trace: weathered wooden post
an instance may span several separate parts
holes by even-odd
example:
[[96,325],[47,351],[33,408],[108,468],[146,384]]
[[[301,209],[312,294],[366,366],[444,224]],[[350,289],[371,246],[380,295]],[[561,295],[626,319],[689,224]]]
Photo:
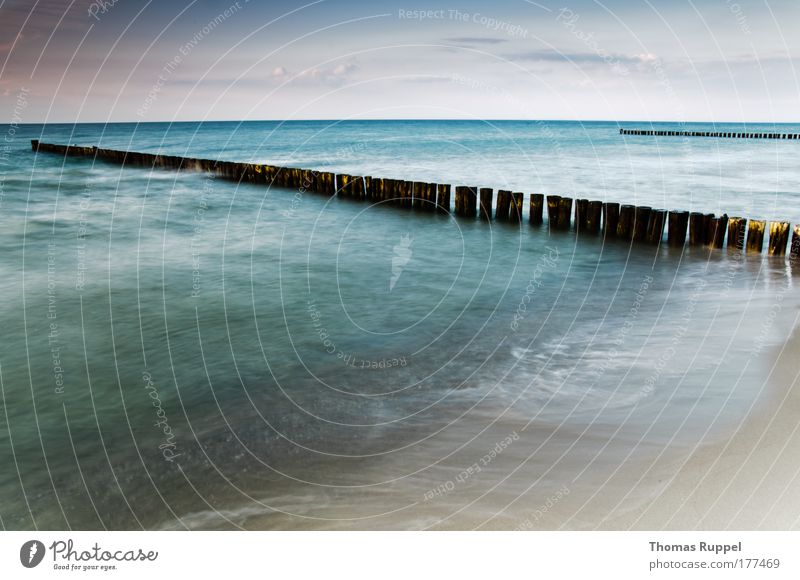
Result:
[[491,188],[480,188],[479,193],[479,211],[481,219],[486,220],[490,220],[491,218],[493,191]]
[[501,220],[509,220],[511,201],[512,192],[508,190],[498,190],[495,214],[496,219]]
[[675,247],[681,247],[685,244],[687,225],[688,227],[689,215],[689,211],[670,211],[668,214],[668,245]]
[[633,225],[635,214],[635,206],[626,204],[627,205],[621,205],[620,209],[619,220],[617,226],[617,237],[626,240],[630,240],[633,233]]
[[793,227],[791,246],[790,251],[790,257],[794,260],[800,259],[800,224],[798,224]]
[[380,202],[380,197],[382,186],[382,179],[375,177],[370,179],[369,184],[369,198],[375,203]]
[[382,179],[381,188],[379,193],[381,201],[385,202],[390,205],[392,204],[392,179],[388,178]]
[[404,203],[403,198],[403,181],[396,179],[392,179],[390,183],[390,187],[389,191],[390,197],[390,203],[395,206],[402,207],[403,203]]
[[551,231],[559,228],[559,206],[561,197],[557,195],[548,195],[547,200],[548,226]]
[[413,188],[412,195],[413,202],[412,203],[413,208],[417,210],[422,210],[424,205],[424,201],[426,184],[422,182],[413,182],[412,185]]
[[558,224],[559,229],[565,230],[569,230],[571,225],[571,221],[573,198],[561,197],[559,201]]
[[728,248],[731,249],[743,250],[744,247],[747,219],[739,217],[730,217],[728,225]]
[[703,227],[704,235],[703,244],[707,246],[712,246],[715,232],[714,230],[715,226],[715,216],[712,212],[711,214],[703,214]]
[[663,209],[653,209],[650,214],[650,219],[648,225],[646,240],[649,243],[654,244],[658,244],[662,241],[665,221],[666,219],[666,211]]
[[466,188],[465,196],[466,206],[466,211],[465,216],[473,218],[477,216],[477,187],[471,186]]
[[588,215],[588,199],[584,198],[575,199],[575,220],[576,230],[581,233],[586,231]]
[[[314,191],[317,193],[321,193],[323,194],[327,192],[327,187],[325,184],[325,173],[321,171],[311,172],[315,175],[314,184]],[[258,177],[259,183],[265,183],[266,173],[264,166],[261,167],[261,172]]]
[[603,225],[604,237],[608,238],[611,237],[615,237],[619,221],[620,207],[620,203],[610,202],[606,202],[603,206]]
[[[346,197],[351,199],[355,198],[356,192],[355,193],[356,184],[355,186],[356,181],[356,177],[351,175],[347,175],[346,188],[345,186]],[[294,178],[293,171],[289,174]]]
[[648,229],[652,208],[648,206],[636,206],[634,214],[633,235],[632,233],[633,241],[638,242],[644,242],[647,238]]
[[763,248],[763,241],[766,224],[766,221],[762,220],[751,220],[749,226],[747,237],[747,252],[752,253],[761,253]]
[[426,212],[430,210],[429,196],[430,184],[427,182],[423,182],[421,188],[420,195],[421,193],[421,204],[419,207],[420,211]]
[[395,205],[402,208],[405,207],[405,180],[393,179],[392,185],[393,205]]
[[380,182],[378,192],[379,200],[383,202],[388,202],[388,204],[391,204],[391,179],[383,178]]
[[455,191],[455,215],[462,217],[466,215],[466,198],[467,186],[456,186]]
[[511,195],[509,218],[510,222],[519,223],[522,221],[523,205],[524,194],[520,192],[513,192]]
[[532,193],[530,195],[529,212],[530,225],[539,225],[543,223],[543,217],[544,195]]
[[689,218],[689,246],[697,246],[705,244],[705,218],[703,214],[699,212],[691,212]]
[[413,195],[414,187],[414,182],[409,180],[403,181],[404,189],[403,206],[407,209],[413,208],[414,194]]
[[399,204],[401,208],[407,209],[411,208],[411,204],[412,198],[411,193],[412,183],[403,179],[402,179],[397,182],[399,198],[400,198]]
[[[365,199],[369,201],[373,201],[373,195],[374,191],[372,183],[373,179],[372,176],[364,176],[364,191]],[[322,185],[322,172],[319,175],[320,186],[319,191],[324,192]]]
[[770,221],[770,229],[768,249],[769,255],[783,256],[785,253],[789,235],[790,223],[786,222]]
[[437,184],[437,208],[440,213],[449,213],[451,205],[451,184]]
[[587,217],[585,227],[587,233],[596,234],[600,231],[601,219],[603,204],[601,201],[588,201]]
[[723,214],[720,218],[712,218],[710,228],[708,229],[712,230],[711,243],[712,246],[717,249],[722,249],[724,246],[725,235],[728,224],[728,218],[727,214]]
[[435,212],[437,203],[437,183],[427,183],[426,188],[426,200],[425,211],[430,212]]
[[366,199],[365,179],[361,176],[355,176],[354,179],[353,189],[354,197],[360,201],[362,201]]

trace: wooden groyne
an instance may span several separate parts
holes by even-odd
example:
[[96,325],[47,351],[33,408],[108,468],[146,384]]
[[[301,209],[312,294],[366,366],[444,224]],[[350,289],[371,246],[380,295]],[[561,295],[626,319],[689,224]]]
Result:
[[[84,157],[130,166],[207,172],[227,180],[296,189],[347,199],[384,203],[401,208],[427,212],[454,213],[458,217],[491,220],[494,205],[494,220],[523,223],[524,193],[498,189],[496,198],[491,188],[455,186],[454,208],[451,204],[451,185],[366,176],[358,176],[298,168],[151,154],[81,146],[50,144],[32,140],[32,151],[52,153],[68,157]],[[767,253],[773,256],[783,256],[788,253],[792,259],[800,259],[800,224],[791,227],[787,221],[749,220],[743,217],[664,209],[602,201],[532,193],[529,197],[529,223],[534,226],[543,225],[545,210],[550,230],[575,230],[582,235],[601,235],[606,239],[617,239],[634,244],[660,245],[666,239],[668,246],[681,248],[685,245],[720,249],[726,247],[750,253],[762,253],[768,232]]]
[[625,129],[621,128],[618,132],[622,135],[643,136],[660,136],[693,137],[730,138],[749,139],[772,139],[795,140],[800,139],[800,134],[796,133],[775,133],[753,132],[725,132],[701,131],[650,130],[640,129]]

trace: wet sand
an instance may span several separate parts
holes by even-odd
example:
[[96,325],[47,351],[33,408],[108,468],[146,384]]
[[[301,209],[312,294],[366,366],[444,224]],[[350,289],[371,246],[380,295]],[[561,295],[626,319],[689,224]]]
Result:
[[[684,463],[676,465],[677,471],[662,483],[663,488],[655,498],[623,515],[609,519],[603,527],[619,529],[715,529],[748,530],[790,530],[800,528],[800,457],[800,374],[800,327],[795,326],[792,336],[781,348],[774,352],[774,364],[768,368],[770,387],[757,408],[729,440],[699,447]],[[662,478],[669,472],[664,468]]]

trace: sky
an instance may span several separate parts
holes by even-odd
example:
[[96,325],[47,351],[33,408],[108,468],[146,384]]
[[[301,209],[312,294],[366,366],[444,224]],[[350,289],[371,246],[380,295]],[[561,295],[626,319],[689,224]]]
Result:
[[798,76],[800,4],[797,0],[549,0],[451,1],[425,0],[319,1],[251,0],[195,1],[97,0],[0,0],[0,105],[7,122],[69,122],[383,118],[512,119],[798,122],[800,83]]

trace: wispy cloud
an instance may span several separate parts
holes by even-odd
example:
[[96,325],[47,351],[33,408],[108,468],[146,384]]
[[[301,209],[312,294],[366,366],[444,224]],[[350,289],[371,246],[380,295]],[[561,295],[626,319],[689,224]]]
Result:
[[507,38],[491,37],[482,37],[465,36],[461,37],[444,38],[444,42],[461,45],[495,45],[507,42]]
[[594,52],[576,52],[549,50],[540,49],[542,50],[532,50],[507,54],[504,57],[510,60],[518,62],[545,62],[549,63],[556,62],[569,62],[581,64],[593,64],[606,63],[610,58],[617,62],[634,65],[656,59],[655,55],[634,55],[612,54],[605,55]]

